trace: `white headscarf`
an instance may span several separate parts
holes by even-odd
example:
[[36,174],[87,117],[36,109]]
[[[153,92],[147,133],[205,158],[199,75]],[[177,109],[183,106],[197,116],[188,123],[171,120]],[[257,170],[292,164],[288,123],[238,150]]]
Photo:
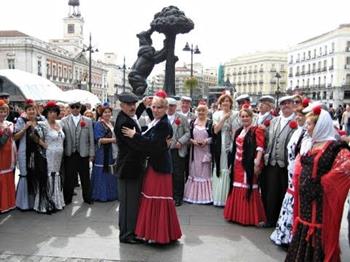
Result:
[[304,155],[312,148],[313,144],[321,142],[330,141],[335,141],[336,139],[336,131],[333,125],[333,121],[331,118],[330,114],[326,111],[322,109],[321,108],[321,112],[315,126],[311,138],[308,134],[308,137],[303,141],[301,146],[300,153],[302,155]]

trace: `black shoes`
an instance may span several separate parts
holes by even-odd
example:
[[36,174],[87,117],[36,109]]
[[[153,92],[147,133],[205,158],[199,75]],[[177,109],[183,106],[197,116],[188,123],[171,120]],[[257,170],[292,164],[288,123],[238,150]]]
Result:
[[181,206],[183,203],[181,200],[175,200],[175,206]]
[[134,237],[130,237],[132,238],[129,238],[121,240],[120,239],[120,243],[131,244],[140,244],[144,243],[144,241],[136,238]]

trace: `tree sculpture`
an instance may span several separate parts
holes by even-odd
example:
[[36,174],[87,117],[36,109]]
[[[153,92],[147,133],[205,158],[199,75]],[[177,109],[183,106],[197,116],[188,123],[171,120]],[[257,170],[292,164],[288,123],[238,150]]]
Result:
[[166,38],[166,42],[167,56],[166,60],[165,87],[165,91],[170,95],[175,95],[175,63],[179,60],[174,54],[176,35],[182,33],[182,34],[187,33],[194,28],[194,24],[192,20],[186,17],[183,11],[178,8],[174,6],[170,6],[162,9],[162,11],[154,15],[154,19],[151,23],[152,30],[165,34]]

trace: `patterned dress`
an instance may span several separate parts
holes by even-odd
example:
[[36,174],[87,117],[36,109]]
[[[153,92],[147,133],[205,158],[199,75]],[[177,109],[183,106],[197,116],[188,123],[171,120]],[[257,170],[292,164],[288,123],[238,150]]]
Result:
[[60,172],[63,153],[63,144],[65,135],[61,127],[58,131],[50,127],[47,121],[43,122],[39,122],[36,128],[40,137],[48,146],[47,150],[42,150],[40,154],[42,158],[38,161],[41,168],[39,168],[38,176],[42,176],[39,179],[39,189],[38,189],[35,197],[34,210],[35,210],[41,213],[50,213],[58,210],[62,210],[65,205],[64,201],[61,177]]
[[[190,165],[189,176],[187,181],[185,185],[184,197],[184,201],[191,203],[200,204],[207,204],[213,202],[212,190],[211,173],[211,158],[210,149],[209,145],[204,147],[198,146],[193,146],[190,153]],[[195,140],[203,140],[208,139],[208,133],[206,127],[202,127],[197,125],[196,121],[194,121],[193,136]]]
[[287,253],[286,261],[340,261],[339,233],[344,204],[350,188],[350,153],[349,148],[345,143],[330,141],[325,144],[322,148],[313,149],[305,155],[297,159],[295,166],[295,194],[294,213],[293,238]]
[[294,190],[293,181],[295,162],[296,157],[295,152],[296,146],[298,142],[301,135],[304,135],[305,131],[303,127],[299,127],[293,134],[287,146],[288,154],[288,188],[285,195],[275,230],[271,235],[270,238],[276,245],[281,245],[285,244],[286,245],[290,244],[292,237],[293,214],[294,196]]
[[[232,114],[230,118],[225,121],[220,133],[221,133],[221,142],[220,165],[219,176],[217,176],[216,165],[215,166],[213,172],[212,182],[213,186],[213,205],[218,206],[224,206],[227,198],[230,186],[230,177],[229,170],[228,155],[232,147],[232,137],[235,129],[239,128],[237,120],[238,114]],[[213,114],[213,125],[217,125],[223,117],[224,113],[223,111],[218,111]]]
[[15,160],[16,150],[15,145],[13,139],[13,122],[5,121],[0,124],[0,184],[0,213],[8,211],[15,208],[15,185],[14,174]]

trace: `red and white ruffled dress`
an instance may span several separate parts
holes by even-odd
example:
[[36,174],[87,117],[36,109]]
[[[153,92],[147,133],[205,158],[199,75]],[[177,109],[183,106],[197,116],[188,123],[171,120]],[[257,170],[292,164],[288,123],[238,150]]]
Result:
[[[256,175],[253,179],[252,191],[249,200],[247,198],[247,193],[249,186],[247,183],[247,177],[242,164],[243,150],[243,143],[246,132],[244,128],[236,140],[236,150],[234,168],[234,176],[233,187],[227,199],[224,211],[224,217],[226,220],[235,222],[244,225],[259,225],[259,223],[265,222],[266,218],[261,197],[258,186]],[[256,138],[257,150],[263,150],[264,144],[264,135],[262,129],[256,128],[255,134]]]
[[141,194],[139,209],[135,233],[137,237],[153,242],[162,244],[166,244],[172,241],[179,239],[182,235],[173,198],[172,175],[161,173],[156,171],[149,165],[144,179]]

